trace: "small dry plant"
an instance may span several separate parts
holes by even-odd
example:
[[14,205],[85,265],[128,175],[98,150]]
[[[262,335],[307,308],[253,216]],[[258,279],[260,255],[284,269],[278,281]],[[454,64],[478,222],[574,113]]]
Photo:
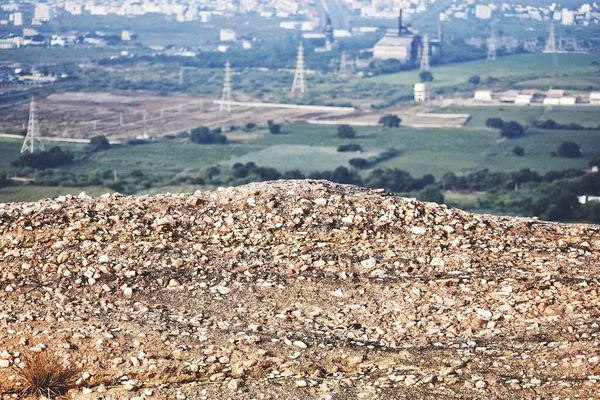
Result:
[[55,355],[47,352],[34,353],[24,354],[21,356],[24,366],[19,368],[15,368],[15,371],[25,386],[22,393],[39,397],[44,396],[51,398],[61,397],[65,395],[68,390],[74,386],[79,374],[79,369],[67,366]]

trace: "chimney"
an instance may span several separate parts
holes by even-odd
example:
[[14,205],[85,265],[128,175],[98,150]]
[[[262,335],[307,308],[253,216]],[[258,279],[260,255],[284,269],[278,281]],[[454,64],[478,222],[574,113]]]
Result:
[[402,33],[403,31],[403,9],[401,8],[399,12],[398,29],[398,33],[399,37]]

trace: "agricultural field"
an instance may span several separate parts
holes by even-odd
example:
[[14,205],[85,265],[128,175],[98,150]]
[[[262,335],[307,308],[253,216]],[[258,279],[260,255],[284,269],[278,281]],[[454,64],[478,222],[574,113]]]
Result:
[[[523,54],[498,58],[494,63],[482,60],[436,67],[432,67],[431,71],[434,77],[433,88],[440,88],[449,87],[467,83],[470,76],[481,75],[483,71],[487,71],[487,75],[496,78],[515,78],[530,79],[547,76],[592,73],[600,71],[600,55],[574,54],[557,54],[559,68],[553,66],[553,55],[545,54]],[[418,71],[407,71],[398,73],[379,76],[367,79],[368,82],[410,86],[415,84],[418,80]]]
[[469,114],[470,118],[466,125],[469,127],[485,127],[486,120],[489,118],[500,118],[506,121],[516,121],[525,125],[530,125],[535,121],[539,121],[551,119],[561,124],[577,123],[586,127],[600,127],[600,107],[574,107],[556,106],[549,107],[533,106],[526,107],[520,106],[504,105],[502,106],[486,106],[470,107],[452,106],[436,110],[436,112],[443,113],[458,113]]

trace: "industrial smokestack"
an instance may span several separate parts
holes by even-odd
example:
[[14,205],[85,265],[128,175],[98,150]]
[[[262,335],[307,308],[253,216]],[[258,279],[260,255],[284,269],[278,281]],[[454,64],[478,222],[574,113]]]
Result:
[[398,27],[398,33],[399,37],[402,33],[403,31],[403,9],[401,8],[399,12]]

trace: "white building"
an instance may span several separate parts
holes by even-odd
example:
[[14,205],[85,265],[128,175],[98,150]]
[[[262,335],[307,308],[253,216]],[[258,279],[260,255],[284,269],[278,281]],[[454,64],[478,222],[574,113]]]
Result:
[[564,96],[560,98],[560,105],[576,105],[577,103],[577,97],[573,96]]
[[533,97],[533,95],[531,94],[520,94],[516,96],[515,100],[515,104],[518,105],[530,105],[532,101]]
[[414,85],[414,101],[418,103],[423,103],[427,101],[430,97],[430,89],[428,84],[426,83],[421,82]]
[[580,204],[585,204],[588,202],[600,202],[600,196],[595,196],[581,195],[583,196],[578,196],[577,198]]
[[13,24],[16,26],[22,26],[23,24],[23,16],[21,12],[17,12],[13,14]]
[[567,9],[562,9],[561,18],[561,24],[564,25],[572,25],[574,24],[575,16],[574,12]]
[[220,32],[220,41],[223,42],[235,42],[236,40],[236,32],[230,29],[221,29]]
[[600,106],[600,92],[591,92],[590,95],[590,103],[591,105]]
[[44,22],[49,22],[52,18],[52,9],[49,4],[45,4],[41,3],[43,4],[36,4],[32,23],[35,24],[40,24]]
[[477,4],[475,8],[475,14],[476,18],[481,19],[490,19],[492,15],[492,8],[488,5],[481,4]]
[[492,102],[493,100],[493,92],[489,90],[476,90],[474,96],[474,100],[477,102]]

